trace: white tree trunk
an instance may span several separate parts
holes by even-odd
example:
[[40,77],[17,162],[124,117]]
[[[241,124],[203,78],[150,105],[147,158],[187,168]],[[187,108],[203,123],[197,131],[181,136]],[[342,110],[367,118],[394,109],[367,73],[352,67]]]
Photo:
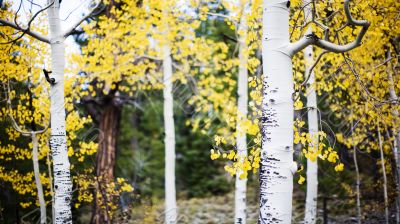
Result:
[[[307,85],[307,97],[308,119],[308,126],[310,135],[312,140],[311,145],[314,149],[318,150],[319,137],[318,136],[318,119],[317,102],[317,98],[315,88],[315,77],[314,72],[310,72],[310,68],[313,63],[313,46],[309,44],[304,50],[304,57],[306,66],[305,71],[306,75],[310,74]],[[309,159],[307,159],[307,190],[306,194],[305,217],[305,223],[310,224],[315,224],[317,216],[317,206],[318,184],[318,160],[312,161]],[[312,32],[310,27],[305,34],[311,34]]]
[[389,216],[388,203],[387,184],[386,168],[385,165],[383,147],[382,138],[380,132],[380,130],[379,125],[377,129],[378,135],[379,146],[380,150],[381,164],[383,175],[383,181],[384,179],[383,186],[384,194],[385,212],[385,218],[386,224],[390,223],[389,222]]
[[41,224],[45,224],[47,216],[46,215],[46,204],[43,191],[42,183],[40,177],[39,161],[38,154],[38,139],[35,133],[31,133],[32,143],[32,158],[34,170],[34,174],[37,191],[40,208],[40,222]]
[[[394,142],[393,153],[395,158],[396,166],[396,173],[395,171],[397,183],[396,184],[398,195],[396,199],[396,223],[400,223],[400,194],[399,196],[400,190],[400,163],[399,159],[400,147],[400,132],[398,127],[397,127],[393,129]],[[389,89],[390,99],[393,100],[397,100],[397,95],[395,90],[393,78],[391,68],[390,70],[390,67],[387,72],[388,73]],[[399,111],[396,109],[392,109],[392,114],[394,118],[398,118],[399,116]],[[389,68],[391,65],[389,62]]]
[[67,152],[66,125],[65,118],[64,95],[64,74],[65,58],[64,53],[65,49],[64,42],[64,37],[61,29],[59,13],[59,1],[48,0],[48,4],[54,3],[48,10],[48,16],[50,31],[51,59],[52,59],[52,70],[51,77],[55,79],[55,84],[52,84],[50,88],[51,105],[50,109],[51,119],[51,135],[50,144],[52,152],[54,180],[54,189],[55,193],[54,200],[54,211],[55,209],[54,223],[72,223],[71,204],[71,197],[72,183],[70,177],[70,165]]
[[291,223],[293,180],[293,175],[297,169],[297,165],[293,160],[293,92],[292,61],[291,57],[309,45],[314,45],[322,48],[328,51],[339,53],[349,51],[359,46],[363,37],[367,31],[369,26],[369,22],[362,20],[355,20],[351,15],[349,7],[349,0],[344,0],[344,9],[348,25],[361,26],[362,28],[354,41],[343,45],[339,45],[317,38],[311,38],[306,35],[296,42],[291,44],[289,38],[289,15],[290,1],[274,0],[264,0],[263,5],[263,37],[262,42],[264,75],[263,82],[262,123],[262,145],[260,175],[260,206],[259,223]]
[[[237,152],[242,163],[243,162],[243,158],[247,157],[247,146],[246,131],[241,129],[240,123],[246,119],[247,119],[248,109],[248,78],[247,61],[248,59],[246,50],[247,48],[246,40],[247,28],[246,19],[245,8],[244,6],[243,11],[241,18],[239,29],[239,38],[238,42],[239,46],[239,56],[238,88],[237,92],[238,94],[237,125],[236,129]],[[246,191],[247,178],[240,179],[240,175],[244,172],[239,170],[236,174],[235,189],[235,224],[246,224]]]
[[289,9],[286,1],[278,0],[264,0],[263,11],[263,33],[262,46],[264,78],[263,83],[262,122],[262,145],[260,175],[260,206],[259,223],[291,223],[292,209],[293,174],[297,169],[296,163],[293,160],[293,122],[294,112],[292,96],[293,92],[292,61],[291,57],[286,50],[289,44]]
[[[395,144],[396,142],[394,149],[395,150],[394,153],[396,163],[397,173],[400,174],[400,163],[399,159],[400,155],[399,156],[400,150],[400,133],[397,127],[394,131],[393,129],[393,134],[395,138]],[[391,71],[388,71],[389,91],[391,101],[392,100],[397,100],[397,98],[398,98],[395,90],[394,85],[393,77]],[[397,109],[393,109],[392,112],[393,117],[398,118],[399,116],[399,112]]]
[[163,61],[163,79],[164,87],[163,91],[164,99],[164,111],[163,109],[164,117],[165,141],[165,219],[167,224],[172,224],[176,223],[177,219],[176,187],[175,186],[175,133],[173,111],[172,74],[172,65],[171,52],[170,47],[167,45],[163,47],[164,56]]

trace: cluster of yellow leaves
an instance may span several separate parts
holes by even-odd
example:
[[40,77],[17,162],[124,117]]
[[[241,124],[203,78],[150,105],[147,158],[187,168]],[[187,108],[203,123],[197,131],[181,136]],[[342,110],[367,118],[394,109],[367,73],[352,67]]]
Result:
[[[201,23],[193,18],[178,1],[160,1],[156,0],[136,1],[123,0],[120,8],[111,7],[110,16],[100,16],[99,21],[90,23],[83,28],[88,36],[88,44],[82,48],[82,54],[77,54],[72,56],[77,71],[83,71],[84,75],[77,77],[77,82],[87,85],[82,92],[82,86],[76,86],[76,93],[79,99],[88,95],[93,98],[108,94],[112,91],[118,90],[121,94],[125,94],[131,97],[139,91],[163,89],[162,70],[158,62],[164,58],[162,47],[168,45],[171,49],[171,54],[176,69],[173,76],[173,81],[179,80],[185,84],[188,73],[192,73],[189,68],[189,60],[200,66],[195,57],[202,57],[203,49],[195,50],[201,42],[196,36],[195,31]],[[220,60],[224,58],[216,58],[213,60]],[[200,54],[195,56],[192,54]]]
[[[187,84],[187,78],[196,75],[200,69],[207,75],[209,71],[210,58],[218,67],[233,67],[226,63],[220,63],[226,59],[227,47],[222,44],[215,44],[210,40],[196,37],[196,30],[201,23],[193,18],[194,14],[187,11],[189,9],[182,5],[180,1],[168,1],[148,0],[140,1],[120,0],[121,5],[117,7],[110,7],[107,15],[100,16],[97,21],[83,27],[87,36],[87,44],[81,48],[83,53],[72,55],[71,59],[74,63],[73,73],[81,72],[81,76],[75,76],[75,84],[72,89],[77,100],[88,99],[101,99],[110,94],[118,94],[121,98],[135,96],[139,91],[158,90],[163,88],[161,61],[165,58],[163,47],[169,45],[173,62],[173,81]],[[130,185],[122,183],[123,179],[118,178],[115,182],[107,183],[107,195],[112,197],[124,191],[129,192],[133,190]],[[93,143],[79,143],[80,150],[75,150],[72,154],[77,157],[79,162],[83,162],[86,156],[94,153],[98,145]],[[93,196],[82,190],[77,199],[82,202],[89,202],[93,200]],[[93,180],[90,184],[87,180],[86,183],[82,183],[83,189],[95,186]],[[107,201],[102,205],[115,209],[111,199],[109,205]],[[208,57],[209,52],[216,52],[213,58]],[[99,194],[95,200],[101,200]]]
[[[93,171],[92,169],[88,169],[84,173],[77,176],[73,177],[73,179],[76,184],[78,188],[78,195],[77,200],[74,204],[74,208],[78,208],[84,203],[91,203],[95,199],[97,204],[104,209],[108,211],[109,218],[112,218],[118,208],[118,198],[125,192],[130,193],[134,190],[132,186],[123,178],[118,177],[115,181],[106,181],[101,178],[103,177],[95,177],[92,175]],[[94,196],[91,189],[96,189],[98,193]]]
[[[379,150],[379,146],[376,142],[377,136],[377,126],[384,126],[394,131],[398,130],[399,120],[393,116],[392,112],[399,109],[399,104],[381,103],[389,98],[389,86],[388,73],[392,73],[393,64],[397,63],[394,57],[390,63],[383,63],[387,58],[388,48],[392,53],[392,58],[394,50],[390,43],[391,39],[400,35],[400,31],[391,29],[393,27],[398,27],[400,23],[397,18],[399,1],[364,1],[350,4],[351,13],[354,18],[368,20],[371,25],[360,47],[344,54],[326,53],[314,69],[316,76],[316,81],[310,89],[315,89],[319,95],[318,100],[324,111],[318,113],[323,113],[322,118],[327,117],[325,124],[330,126],[329,128],[337,132],[336,136],[331,136],[350,150],[354,149],[368,151]],[[347,23],[343,8],[343,1],[320,1],[315,4],[316,10],[321,18],[330,17],[323,22],[329,27],[329,41],[342,45],[349,43],[355,39],[361,29],[352,27],[340,28]],[[306,17],[301,9],[301,4],[291,4],[296,8],[292,12],[290,24],[291,41],[297,41],[308,27],[312,26],[314,34],[321,38],[325,37],[322,28],[312,23],[302,29],[298,29],[298,24],[305,24]],[[320,149],[321,144],[328,141],[319,140],[318,149],[312,147],[302,150],[305,157],[313,159],[319,158],[335,164],[334,170],[340,173],[344,168],[344,164],[340,163],[339,157],[333,149],[324,145],[324,149]],[[301,53],[293,59],[296,96],[295,109],[299,110],[304,109],[304,103],[300,97],[300,93],[307,93],[305,86],[300,85],[304,80],[304,62]],[[306,134],[295,133],[295,141],[305,143],[312,146],[312,140],[305,140],[311,137]],[[316,59],[324,50],[314,47],[314,59]],[[386,146],[393,139],[384,135]],[[394,85],[400,83],[394,73]],[[387,149],[384,154],[391,155],[391,150]],[[395,92],[399,90],[398,85]]]
[[[11,110],[3,96],[0,105],[0,125],[5,127],[0,134],[6,136],[7,141],[0,140],[0,181],[11,185],[14,191],[21,195],[19,204],[23,209],[32,206],[38,206],[36,186],[32,169],[32,144],[29,136],[23,136],[13,128],[8,118],[11,114],[18,126],[25,131],[31,131],[34,123],[38,130],[45,128],[49,125],[50,113],[49,86],[42,72],[42,65],[46,65],[46,70],[51,61],[47,61],[49,57],[49,46],[26,35],[13,45],[0,44],[0,78],[2,93],[7,93],[11,103]],[[64,83],[66,96],[65,105],[67,112],[66,122],[68,151],[72,164],[71,168],[78,167],[77,162],[83,162],[83,158],[95,153],[98,145],[81,139],[82,131],[92,119],[83,117],[79,114],[73,104],[72,90],[75,84],[73,76],[67,75]],[[41,169],[41,178],[47,203],[51,203],[51,180],[49,176],[47,167],[51,165],[49,141],[50,129],[44,133],[38,136],[39,161]],[[30,28],[39,33],[46,34],[48,28],[41,24],[47,24],[40,15]],[[7,35],[14,38],[21,34],[16,34],[12,28],[1,26],[0,30],[2,34],[0,38],[1,43],[9,41]],[[0,10],[0,17],[13,21],[14,15],[11,10]],[[79,169],[71,174],[80,173]],[[6,2],[8,8],[10,4]]]
[[324,140],[328,137],[323,131],[319,131],[316,135],[312,136],[309,132],[301,132],[302,128],[305,124],[303,120],[296,119],[294,123],[294,144],[300,144],[304,147],[302,151],[304,157],[312,161],[316,161],[318,158],[322,160],[326,160],[331,163],[336,164],[335,171],[343,171],[344,165],[339,162],[339,157],[336,151],[335,151],[330,147],[326,145]]
[[222,156],[223,159],[228,159],[226,160],[233,161],[229,164],[225,165],[224,169],[230,174],[233,176],[240,172],[240,178],[247,178],[248,172],[252,170],[253,170],[254,174],[256,172],[260,165],[260,149],[258,148],[256,149],[251,149],[250,151],[250,155],[246,157],[241,156],[234,151],[235,150],[230,150],[229,152],[225,152],[221,153],[218,149],[217,151],[213,149],[210,150],[211,154],[210,156],[212,160],[218,159]]
[[[227,26],[234,30],[239,41],[243,41],[245,44],[242,52],[247,61],[245,65],[250,74],[248,82],[250,89],[250,100],[249,104],[250,114],[246,116],[237,113],[237,100],[234,94],[237,87],[237,76],[240,64],[238,57],[228,55],[228,51],[231,46],[226,43],[217,43],[210,40],[206,40],[207,44],[203,48],[209,48],[199,60],[202,64],[207,65],[211,60],[210,69],[202,67],[199,68],[196,75],[198,94],[193,97],[189,100],[189,104],[195,105],[196,115],[187,125],[192,125],[194,131],[200,130],[203,133],[213,137],[215,146],[211,151],[210,157],[214,160],[219,158],[229,161],[224,169],[232,175],[239,171],[241,178],[247,177],[247,173],[252,170],[255,172],[259,168],[261,139],[258,119],[261,115],[258,108],[261,104],[262,97],[260,81],[258,71],[260,64],[256,54],[260,47],[261,25],[260,27],[261,9],[262,1],[251,1],[243,0],[238,3],[230,1],[201,1],[196,3],[200,13],[200,17],[202,21],[212,20],[218,17],[224,17]],[[249,153],[247,157],[240,156],[235,149],[237,135],[246,135],[251,136],[251,141],[255,142],[256,146],[248,149]],[[243,30],[243,26],[239,26],[242,21],[244,16],[247,26],[247,30]],[[226,15],[219,15],[220,10],[228,12]],[[216,8],[209,8],[212,4]]]
[[230,168],[229,165],[225,165],[225,170],[229,172],[232,176],[237,173],[240,173],[240,178],[247,178],[248,174],[248,172],[252,170],[254,174],[255,173],[256,173],[260,166],[260,159],[261,161],[260,154],[260,148],[251,148],[248,156],[243,158],[239,158],[235,161],[233,163]]
[[[392,27],[400,27],[400,22],[397,15],[400,2],[390,0],[388,1],[365,1],[351,4],[351,12],[355,18],[368,20],[371,24],[361,46],[345,54],[346,58],[339,54],[326,54],[315,68],[317,83],[315,87],[321,97],[323,97],[326,104],[332,112],[328,115],[330,124],[334,126],[336,140],[350,150],[358,150],[366,152],[379,151],[378,136],[378,129],[381,133],[383,144],[383,151],[386,156],[392,156],[393,136],[398,132],[400,123],[398,118],[392,113],[400,108],[398,103],[390,103],[390,86],[393,85],[395,93],[399,95],[399,70],[396,66],[399,62],[396,56],[392,40],[400,35],[400,31]],[[359,31],[347,27],[337,36],[331,35],[332,42],[344,44],[354,40]],[[317,6],[318,10],[324,13],[328,11],[342,11],[343,6],[341,1],[330,1],[328,2],[318,2]],[[332,28],[336,29],[345,24],[344,16],[338,16],[328,23]],[[338,171],[342,170],[343,166],[339,164],[334,168]],[[393,83],[389,78],[390,74],[393,78]],[[322,52],[317,48],[316,53]],[[388,166],[387,171],[391,170]]]
[[[230,135],[231,129],[235,127],[236,112],[235,99],[231,94],[234,89],[235,82],[233,78],[234,66],[236,62],[228,57],[228,46],[224,43],[219,43],[205,38],[201,38],[196,41],[195,51],[202,53],[195,55],[191,70],[191,75],[196,78],[196,94],[188,100],[189,105],[193,105],[195,114],[187,124],[192,126],[194,131],[201,130],[202,133],[211,135],[218,134],[225,138],[229,142],[234,140],[234,136]],[[224,73],[221,75],[217,74],[220,72]]]

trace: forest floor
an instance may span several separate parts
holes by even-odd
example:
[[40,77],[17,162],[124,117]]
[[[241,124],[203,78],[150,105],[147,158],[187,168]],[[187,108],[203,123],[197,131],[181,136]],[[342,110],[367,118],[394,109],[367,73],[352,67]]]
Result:
[[[186,200],[178,200],[179,213],[178,214],[178,223],[187,224],[229,224],[233,223],[234,217],[234,192],[221,196],[215,196],[203,198],[193,198]],[[161,201],[154,206],[142,205],[132,209],[132,215],[130,223],[163,223],[164,218],[163,207],[163,202]],[[247,212],[248,216],[247,219],[248,223],[257,223],[258,211],[258,204],[257,199],[251,191],[247,203]]]
[[[233,192],[223,195],[200,198],[182,199],[178,201],[178,224],[229,224],[233,223],[234,217],[234,193]],[[317,223],[340,224],[346,224],[357,223],[356,215],[356,207],[353,200],[347,200],[340,198],[327,200],[325,209],[321,197],[318,203],[318,210]],[[142,204],[134,207],[122,214],[118,214],[114,223],[145,224],[160,224],[164,223],[164,215],[163,208],[165,203],[161,200],[142,200]],[[362,207],[363,219],[362,223],[369,224],[374,224],[385,223],[384,213],[382,208],[379,204],[369,205],[366,200]],[[256,224],[258,216],[258,192],[249,188],[247,198],[247,224]],[[296,190],[294,194],[292,223],[297,224],[301,224],[304,217],[304,191]],[[81,217],[81,223],[87,223],[89,217]],[[389,223],[394,223],[395,216],[391,215]],[[394,208],[392,208],[390,214],[395,214]],[[326,222],[323,221],[325,216]]]
[[[229,224],[233,223],[234,217],[234,192],[225,195],[202,198],[194,198],[186,200],[178,200],[179,213],[178,214],[178,224]],[[344,224],[357,223],[355,206],[350,201],[337,200],[328,202],[324,212],[322,199],[318,203],[318,212],[317,223],[324,223],[324,214],[325,212],[326,223],[333,224]],[[130,220],[126,223],[136,223],[153,224],[164,223],[163,202],[161,201],[154,206],[150,206],[142,205],[132,209]],[[258,216],[258,193],[253,190],[248,192],[247,200],[247,224],[256,224]],[[294,193],[292,223],[301,224],[304,217],[304,193],[299,191]],[[382,210],[378,208],[374,208],[366,206],[363,211],[363,219],[362,223],[373,224],[385,223],[384,214]],[[395,221],[392,215],[390,220]],[[389,213],[394,214],[393,210]]]
[[[225,195],[202,198],[193,198],[186,200],[178,200],[178,205],[179,209],[178,222],[180,224],[232,224],[234,220],[234,191]],[[163,202],[161,201],[154,206],[141,205],[140,207],[133,208],[129,223],[144,223],[148,224],[157,223],[164,223]],[[258,215],[258,193],[250,188],[247,193],[247,223],[252,224],[257,223]],[[296,216],[293,217],[296,224],[302,218],[303,214],[301,210],[303,208],[294,206]],[[293,203],[300,205],[303,203]]]

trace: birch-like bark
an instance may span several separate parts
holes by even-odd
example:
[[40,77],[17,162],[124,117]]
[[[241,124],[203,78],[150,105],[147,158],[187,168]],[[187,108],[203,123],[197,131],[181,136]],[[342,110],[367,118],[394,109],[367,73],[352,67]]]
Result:
[[[400,163],[399,159],[400,147],[400,134],[399,127],[395,127],[393,130],[394,141],[393,148],[393,153],[395,158],[396,166],[396,184],[398,196],[396,198],[396,222],[399,223],[400,221],[400,168]],[[398,99],[395,89],[394,84],[392,72],[390,68],[389,68],[387,74],[388,72],[389,89],[389,93],[390,99],[394,101]],[[399,118],[399,112],[396,108],[391,111],[392,112],[392,116],[395,118]],[[389,67],[393,66],[391,65],[393,64],[389,63]]]
[[[350,0],[344,0],[344,12],[347,21],[346,26],[357,26],[361,27],[361,29],[356,37],[353,41],[343,45],[336,44],[329,41],[327,37],[324,41],[314,34],[312,35],[304,35],[301,39],[294,43],[290,44],[286,52],[289,55],[293,56],[300,51],[309,45],[317,46],[325,50],[330,52],[341,53],[346,52],[358,47],[362,44],[362,40],[368,29],[370,25],[369,21],[363,20],[356,20],[352,17],[351,12],[349,5],[350,5]],[[317,24],[321,25],[327,35],[329,33],[328,30],[330,28],[320,23]],[[288,1],[286,6],[290,6],[290,1]],[[316,21],[313,22],[316,23]]]
[[348,26],[361,26],[362,28],[354,41],[343,45],[334,44],[326,40],[322,40],[314,35],[306,35],[298,41],[294,43],[290,43],[289,38],[289,15],[290,1],[274,0],[264,0],[263,5],[263,37],[262,41],[263,59],[263,69],[264,73],[263,84],[262,118],[261,123],[262,145],[260,171],[260,206],[259,223],[291,223],[293,182],[293,175],[297,169],[297,165],[293,160],[293,92],[292,61],[291,57],[309,45],[314,45],[331,52],[342,53],[358,47],[369,26],[369,22],[362,20],[355,20],[351,15],[349,7],[349,0],[344,0],[344,10]]
[[[11,121],[13,128],[24,136],[30,136],[32,141],[32,160],[33,164],[35,181],[40,209],[40,218],[39,222],[42,224],[46,224],[47,220],[46,219],[47,217],[45,197],[44,196],[42,183],[40,177],[39,161],[38,154],[38,141],[37,134],[44,133],[47,129],[47,127],[42,130],[38,131],[36,130],[36,126],[34,122],[31,123],[32,129],[31,131],[25,131],[20,128],[12,115],[11,99],[9,97],[7,101],[10,110],[9,117]],[[32,96],[30,93],[30,109],[34,112],[32,104]],[[8,87],[8,94],[10,93],[10,89]],[[50,168],[49,171],[50,173]]]
[[46,224],[46,217],[47,219],[46,212],[46,204],[43,191],[42,183],[40,177],[39,161],[38,154],[38,139],[35,133],[31,133],[32,143],[32,159],[33,163],[35,180],[37,191],[40,208],[40,223],[42,224]]
[[[397,127],[393,132],[395,139],[396,147],[394,147],[394,154],[396,163],[397,173],[400,174],[400,163],[399,159],[400,155],[399,156],[400,150],[400,132]],[[398,99],[395,89],[394,84],[392,73],[389,69],[388,73],[389,89],[389,91],[390,99],[393,100],[393,101]],[[393,109],[392,112],[393,117],[398,118],[399,116],[399,112],[397,109]]]
[[[394,154],[396,162],[396,166],[398,174],[400,174],[400,164],[399,160],[400,154],[399,156],[400,150],[400,132],[397,127],[393,134],[395,138],[396,144],[397,147],[394,148],[395,150]],[[392,73],[389,68],[388,75],[389,87],[389,91],[390,99],[393,100],[393,101],[398,99],[395,89],[394,84]],[[393,109],[392,112],[393,117],[398,118],[399,116],[399,112],[397,109]]]
[[[32,141],[32,159],[34,172],[35,182],[36,185],[39,204],[40,212],[40,221],[39,219],[40,224],[46,224],[47,220],[47,216],[46,205],[45,199],[43,191],[43,186],[40,177],[39,159],[38,156],[38,141],[37,134],[43,133],[48,129],[46,128],[40,131],[33,131],[33,130],[29,132],[21,130],[12,116],[10,114],[10,118],[14,128],[23,135],[26,136],[30,136]],[[49,172],[50,174],[50,170],[49,168]],[[11,109],[11,104],[10,107]]]
[[65,38],[72,34],[74,29],[97,10],[101,2],[100,0],[90,12],[75,23],[64,32],[62,32],[59,14],[60,6],[61,1],[53,0],[47,0],[47,6],[39,10],[32,18],[32,20],[42,11],[47,10],[49,26],[50,30],[49,37],[43,35],[32,31],[30,26],[32,21],[28,22],[28,27],[24,28],[12,22],[0,18],[0,24],[11,27],[33,37],[38,40],[50,44],[51,48],[52,70],[50,92],[50,97],[51,105],[50,109],[51,119],[51,133],[50,144],[53,160],[54,183],[53,210],[53,223],[72,223],[71,202],[71,197],[72,183],[70,177],[70,165],[67,152],[67,146],[65,116],[64,95],[64,84],[65,48],[64,44]]
[[64,74],[65,58],[64,53],[65,49],[64,42],[64,37],[61,28],[59,13],[60,5],[59,1],[48,0],[48,4],[53,3],[48,10],[48,16],[50,31],[50,38],[52,66],[52,77],[56,82],[50,86],[50,97],[51,105],[50,109],[51,117],[51,133],[50,144],[52,152],[54,180],[54,189],[55,193],[54,200],[54,211],[55,209],[54,223],[72,223],[71,204],[71,197],[72,183],[70,177],[70,166],[67,149],[66,129],[64,99]]
[[381,162],[381,166],[383,174],[383,179],[384,181],[383,186],[384,194],[385,212],[385,218],[386,224],[390,223],[389,222],[389,216],[388,203],[387,184],[387,180],[385,163],[384,156],[382,139],[379,126],[377,128],[379,145],[380,151]]
[[262,41],[263,69],[264,73],[263,84],[262,120],[262,143],[260,175],[260,206],[259,223],[263,224],[278,223],[291,223],[292,208],[293,174],[297,169],[296,163],[293,162],[293,120],[294,112],[292,96],[293,92],[292,61],[291,56],[284,51],[289,45],[289,6],[286,1],[278,0],[264,0],[263,11],[263,36]]
[[[305,70],[306,74],[310,75],[307,85],[307,97],[308,119],[308,126],[311,139],[311,147],[316,150],[318,150],[319,141],[318,130],[318,123],[317,98],[315,88],[315,77],[314,72],[310,72],[310,68],[313,63],[313,46],[309,44],[304,50],[304,57],[306,66]],[[318,184],[318,160],[313,161],[307,158],[307,190],[306,194],[305,217],[305,223],[310,224],[315,224],[317,216],[317,206]],[[307,30],[306,34],[311,34],[312,32],[311,27]]]
[[172,64],[171,51],[169,46],[165,45],[163,48],[164,57],[163,60],[163,81],[164,87],[163,91],[164,101],[164,111],[163,109],[164,117],[165,141],[165,219],[167,224],[175,224],[177,220],[177,207],[176,198],[175,175],[175,132],[173,112],[172,75]]
[[[317,98],[315,87],[315,75],[311,67],[314,62],[313,58],[314,54],[312,44],[303,49],[305,64],[305,77],[309,76],[307,84],[307,97],[308,119],[308,123],[309,133],[311,138],[311,142],[310,146],[318,152],[319,141],[318,130],[318,121]],[[304,222],[307,224],[316,224],[317,214],[318,190],[318,158],[314,161],[307,159],[307,188],[306,193],[305,216]],[[312,6],[311,1],[307,0],[303,2],[304,7],[304,11],[307,21],[311,21],[312,11]],[[304,35],[308,35],[312,34],[312,27],[310,26]]]
[[[243,162],[245,157],[247,157],[247,144],[246,133],[239,124],[247,118],[248,110],[248,78],[247,61],[248,59],[246,49],[247,51],[247,46],[246,42],[247,34],[246,9],[247,8],[243,7],[239,28],[239,36],[238,40],[239,50],[239,56],[238,89],[237,91],[238,95],[237,123],[236,132],[236,142],[239,159]],[[235,189],[235,224],[246,224],[246,192],[247,178],[240,178],[240,175],[244,172],[240,170],[236,171]]]
[[[397,193],[396,202],[396,223],[400,223],[400,187],[399,182],[400,182],[399,178],[400,178],[397,168],[396,170],[395,176],[396,186]],[[398,149],[397,150],[398,144],[398,140],[397,142],[396,136],[393,142],[393,145],[392,150],[395,155],[396,169],[397,167],[398,161],[397,162],[398,157],[396,156]]]

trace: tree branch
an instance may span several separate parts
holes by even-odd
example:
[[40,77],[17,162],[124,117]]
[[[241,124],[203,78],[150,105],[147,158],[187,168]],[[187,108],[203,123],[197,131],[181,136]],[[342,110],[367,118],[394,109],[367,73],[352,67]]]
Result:
[[307,35],[303,37],[298,41],[290,44],[287,50],[290,56],[292,56],[306,47],[310,45],[314,45],[319,47],[330,52],[341,53],[349,51],[361,45],[361,42],[365,34],[369,27],[370,23],[365,20],[355,20],[352,16],[350,12],[349,5],[349,0],[344,0],[344,9],[347,21],[347,26],[361,26],[362,28],[354,41],[350,43],[343,45],[336,44],[319,38],[314,34]]
[[50,43],[49,39],[46,37],[36,32],[30,30],[30,27],[29,27],[25,29],[19,26],[12,22],[2,19],[0,19],[0,24],[5,25],[3,26],[8,26],[20,31],[31,36],[36,39],[46,43]]
[[232,19],[230,16],[219,13],[216,13],[208,12],[205,14],[212,16],[224,18],[230,20]]
[[322,52],[321,52],[315,61],[311,66],[308,72],[306,79],[302,82],[301,86],[303,86],[308,83],[309,79],[311,76],[311,74],[314,69],[320,60],[321,60],[322,56],[326,54],[327,53],[329,53],[329,51],[324,51]]
[[[10,119],[12,125],[15,130],[20,133],[24,136],[31,136],[31,135],[44,133],[48,128],[50,124],[48,124],[41,130],[35,130],[25,131],[20,128],[13,116],[12,109],[10,89],[10,84],[8,79],[7,81],[7,85],[3,85],[6,87],[5,96],[7,103],[9,112],[8,115]],[[50,122],[50,117],[49,120]]]
[[[2,19],[0,19],[0,24],[11,27],[17,30],[22,32],[22,34],[18,37],[6,43],[0,43],[3,44],[8,44],[16,41],[20,39],[26,34],[27,34],[37,39],[46,43],[50,43],[50,40],[46,37],[40,34],[30,30],[31,26],[32,23],[37,16],[41,13],[49,8],[54,4],[55,0],[53,0],[51,3],[46,6],[47,7],[42,8],[31,17],[25,29],[18,25],[16,18],[16,16],[15,15],[14,22],[12,22]],[[20,9],[18,9],[17,14],[19,10]]]
[[[76,31],[75,29],[82,23],[89,18],[94,15],[96,15],[102,11],[104,9],[99,8],[101,1],[99,1],[88,14],[84,16],[76,22],[69,28],[66,31],[65,30],[63,35],[65,38],[72,34]],[[97,10],[100,9],[98,10],[100,11],[95,13],[96,9]]]
[[11,121],[11,123],[14,129],[18,132],[25,136],[29,136],[43,133],[48,129],[49,125],[48,123],[44,128],[45,129],[34,131],[35,130],[26,131],[22,130],[17,123],[14,118],[12,114],[11,101],[9,97],[7,101],[8,103],[10,112],[8,114]]

